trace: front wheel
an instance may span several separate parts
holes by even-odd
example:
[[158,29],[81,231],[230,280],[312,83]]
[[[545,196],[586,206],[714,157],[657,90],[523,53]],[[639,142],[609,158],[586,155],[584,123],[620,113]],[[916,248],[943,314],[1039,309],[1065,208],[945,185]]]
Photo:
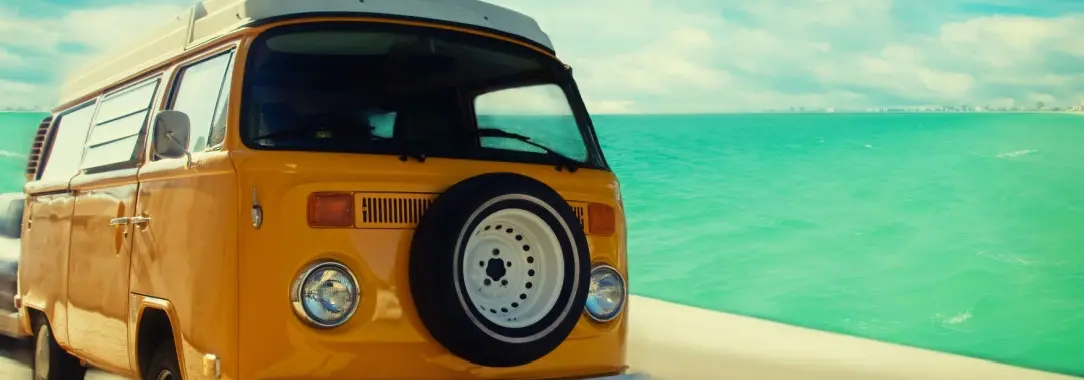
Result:
[[172,341],[168,340],[161,343],[157,349],[148,368],[144,378],[148,380],[178,380],[182,379],[175,348]]
[[34,338],[34,355],[32,359],[33,375],[33,380],[80,380],[85,378],[86,367],[82,366],[79,360],[59,346],[52,335],[51,328],[47,322],[43,321],[38,323],[38,327]]

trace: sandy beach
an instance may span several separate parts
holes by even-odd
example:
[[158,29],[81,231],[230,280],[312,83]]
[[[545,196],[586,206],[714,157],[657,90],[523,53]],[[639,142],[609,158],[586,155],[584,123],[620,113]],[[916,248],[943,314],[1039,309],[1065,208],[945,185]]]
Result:
[[925,350],[803,328],[752,318],[716,312],[633,295],[629,302],[630,329],[628,358],[632,372],[647,374],[653,379],[701,379],[716,378],[770,380],[779,379],[854,380],[903,379],[925,380],[938,379],[969,380],[1068,380],[1077,378],[994,363],[989,361]]

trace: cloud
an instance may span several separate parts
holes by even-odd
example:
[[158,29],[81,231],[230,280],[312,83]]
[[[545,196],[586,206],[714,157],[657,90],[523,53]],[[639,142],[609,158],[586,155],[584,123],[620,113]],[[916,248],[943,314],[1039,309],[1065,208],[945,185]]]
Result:
[[30,108],[36,108],[42,104],[35,102],[37,93],[41,90],[39,85],[0,78],[0,98],[1,104],[5,107]]
[[0,107],[16,107],[47,108],[53,106],[56,100],[58,88],[67,72],[106,49],[126,42],[141,32],[158,25],[183,11],[184,7],[177,1],[149,3],[134,2],[94,8],[75,9],[65,12],[38,12],[44,15],[34,15],[31,8],[0,8],[0,78],[11,87],[0,88]]
[[12,68],[17,67],[21,65],[23,61],[19,56],[3,48],[0,48],[0,70],[7,68]]
[[[597,104],[621,100],[625,112],[713,112],[798,106],[860,108],[891,105],[1028,103],[1039,95],[1049,103],[1069,103],[1084,100],[1084,43],[1079,34],[1084,28],[1084,9],[1073,2],[1041,4],[1017,1],[949,0],[937,4],[883,0],[848,1],[836,0],[762,0],[755,2],[600,0],[594,2],[506,0],[497,2],[535,16],[551,35],[561,57],[575,66],[585,98]],[[685,45],[674,36],[696,37]],[[995,14],[1009,10],[1022,14]],[[1058,14],[1059,6],[1070,7]]]
[[[601,113],[719,112],[792,107],[866,108],[876,106],[950,104],[1066,104],[1084,100],[1084,4],[1076,0],[1049,0],[1041,3],[1021,0],[955,0],[913,2],[898,0],[769,0],[747,1],[692,0],[495,0],[491,1],[535,17],[553,39],[560,57],[571,65],[590,110]],[[0,6],[0,78],[39,87],[27,95],[41,101],[51,99],[60,76],[72,64],[182,10],[183,0],[156,1],[112,0],[113,6],[77,9],[47,17]],[[0,95],[0,106],[28,100]]]

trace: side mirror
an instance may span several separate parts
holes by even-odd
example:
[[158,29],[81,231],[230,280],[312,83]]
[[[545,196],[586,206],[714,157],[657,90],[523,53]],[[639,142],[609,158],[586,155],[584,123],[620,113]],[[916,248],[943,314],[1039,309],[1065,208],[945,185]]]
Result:
[[190,157],[189,152],[187,150],[190,137],[190,121],[188,116],[184,112],[173,110],[166,110],[158,113],[155,119],[154,128],[154,138],[153,153],[157,156],[163,158],[173,158]]

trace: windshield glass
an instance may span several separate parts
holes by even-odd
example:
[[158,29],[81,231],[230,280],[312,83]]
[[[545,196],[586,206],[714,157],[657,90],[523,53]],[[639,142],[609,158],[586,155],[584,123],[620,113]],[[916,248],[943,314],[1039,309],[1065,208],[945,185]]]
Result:
[[[243,95],[242,141],[253,149],[347,152],[474,159],[549,164],[571,160],[584,167],[605,168],[588,118],[565,66],[553,58],[523,46],[491,38],[428,28],[370,23],[324,23],[293,25],[271,29],[255,41],[249,53]],[[490,133],[479,137],[479,128],[507,132],[516,138]]]

